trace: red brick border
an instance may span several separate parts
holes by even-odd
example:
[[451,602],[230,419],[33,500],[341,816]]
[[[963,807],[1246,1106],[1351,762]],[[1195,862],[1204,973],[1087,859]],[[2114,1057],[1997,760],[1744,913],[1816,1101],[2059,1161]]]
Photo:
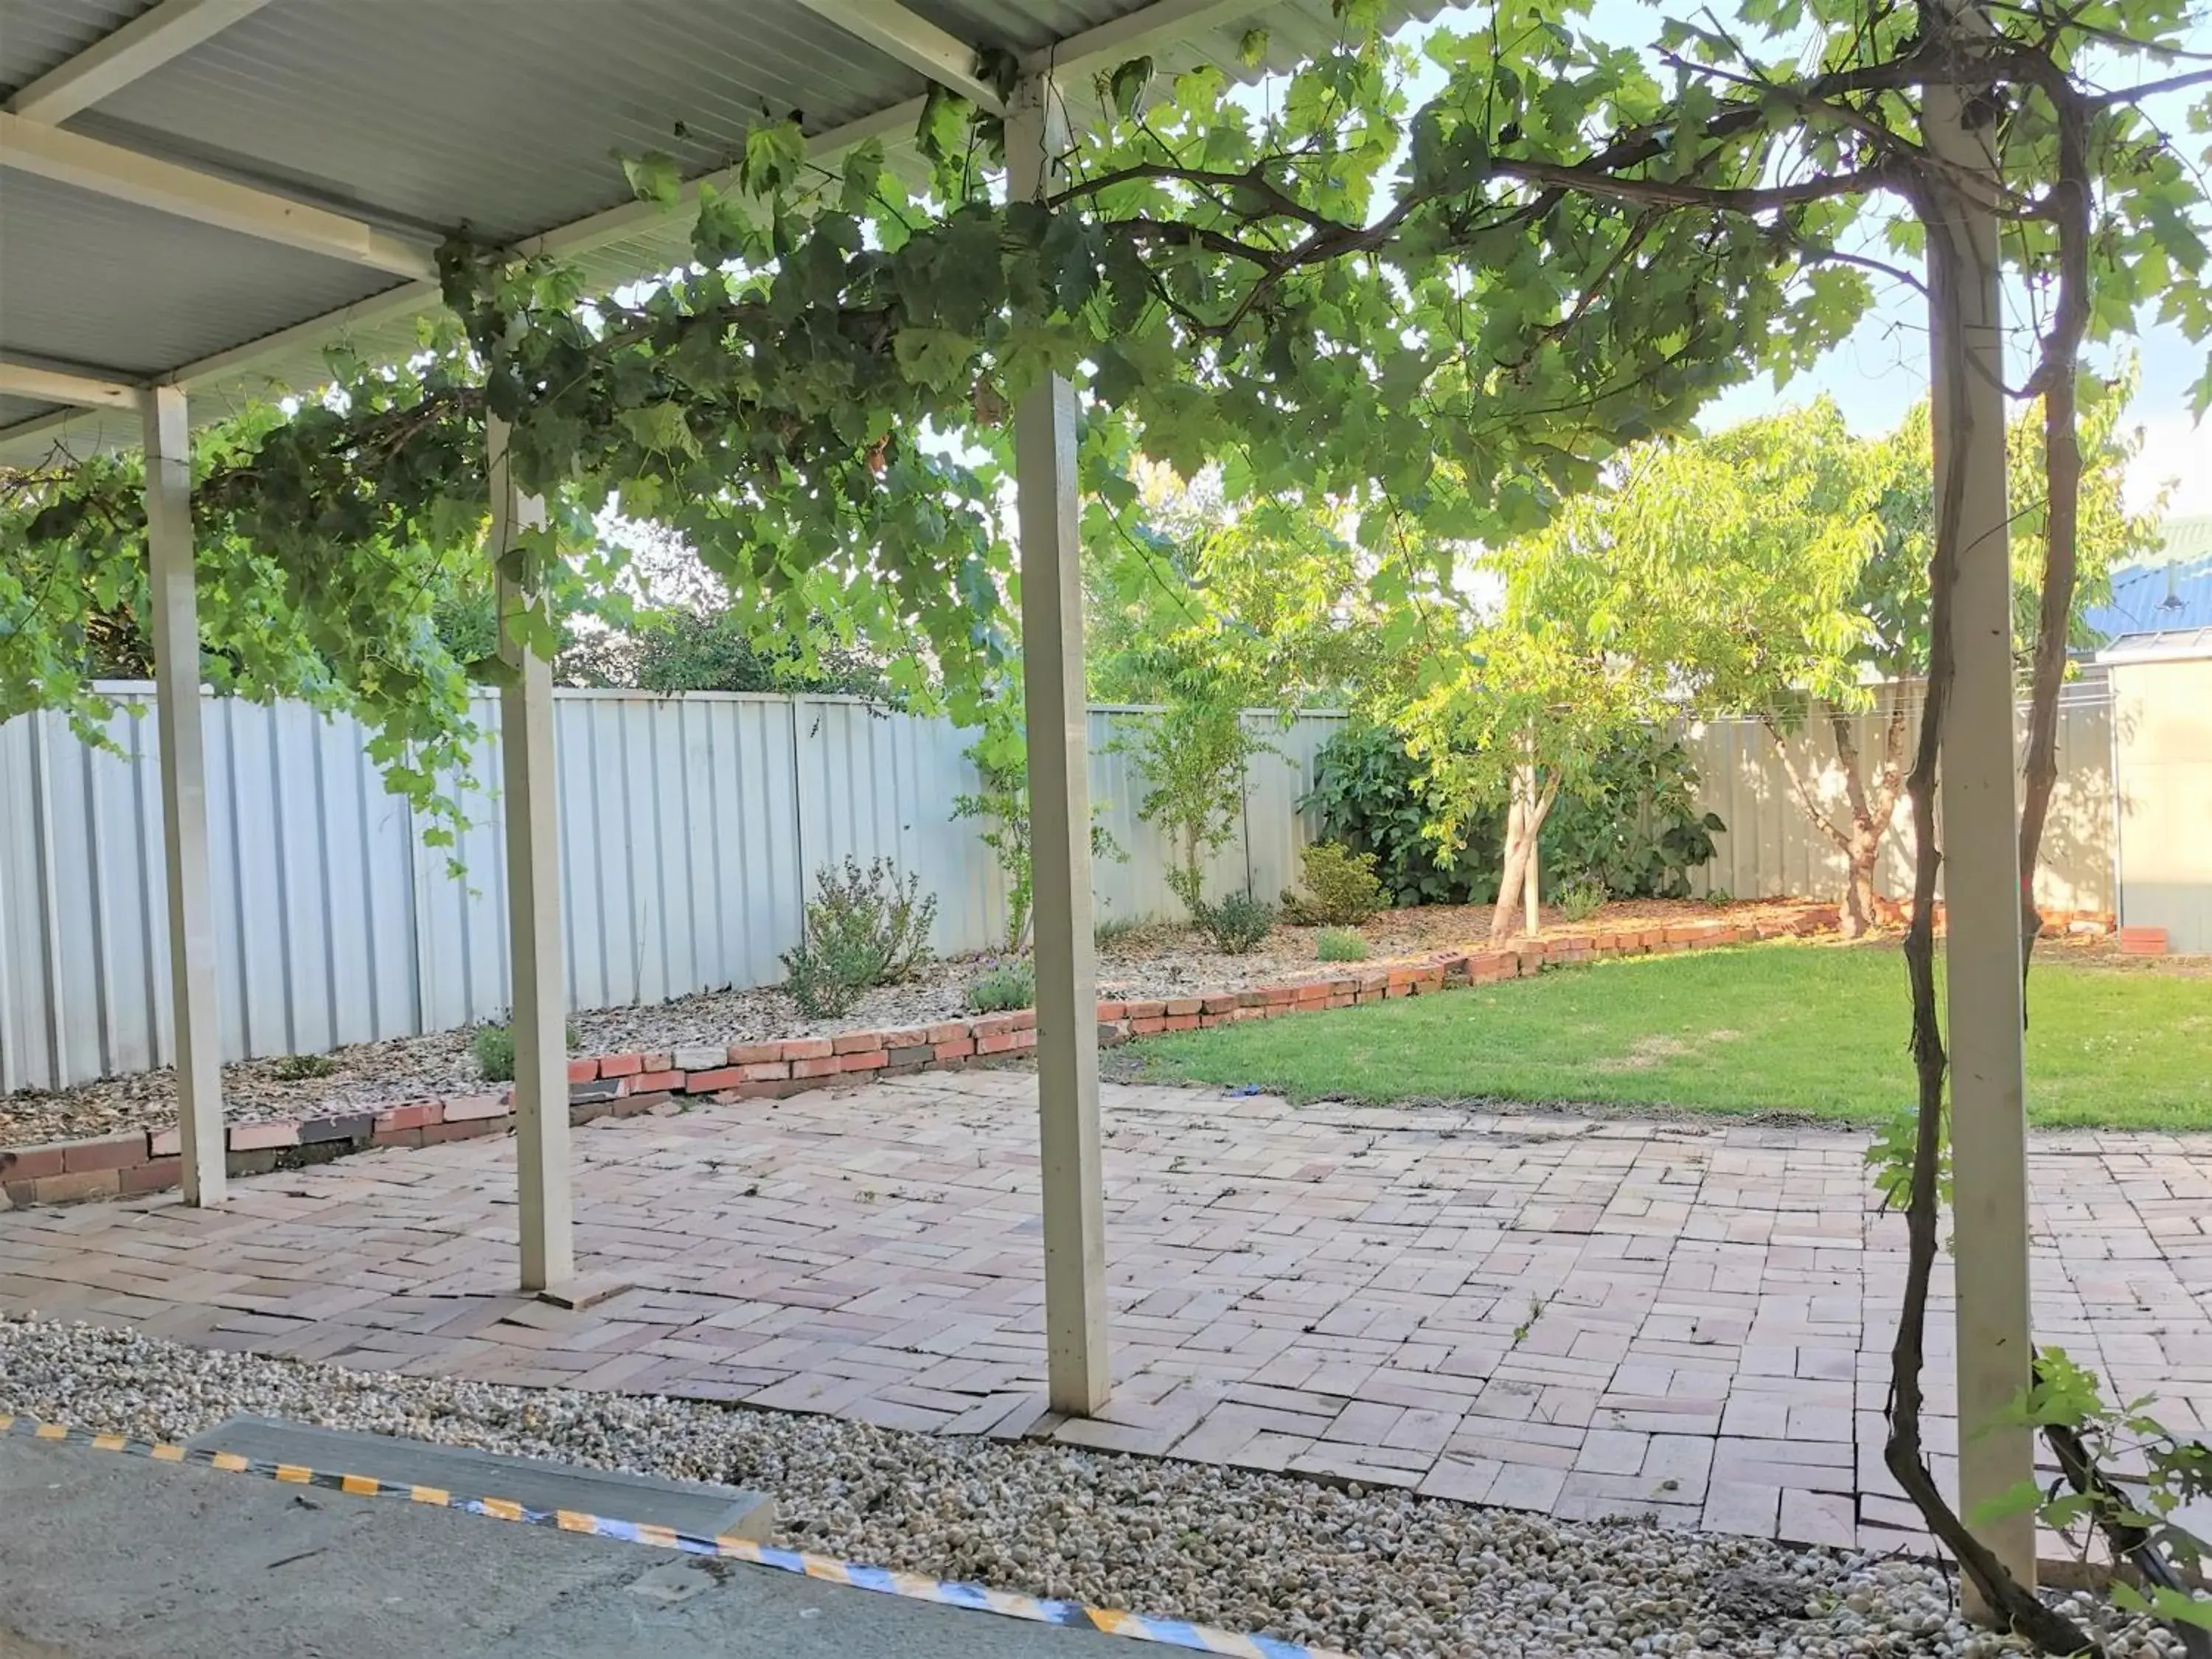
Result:
[[[1032,1049],[1036,1040],[1033,1010],[900,1029],[573,1059],[568,1064],[571,1121],[636,1115],[679,1096],[726,1101],[787,1096],[840,1078],[857,1081],[930,1069],[952,1069]],[[1593,931],[1262,988],[1200,993],[1168,1000],[1102,1000],[1097,1008],[1099,1041],[1109,1045],[1163,1031],[1200,1029],[1488,983],[1613,956],[1660,953],[1820,933],[1838,926],[1835,904],[1809,904],[1751,923],[1712,921]],[[381,1147],[413,1147],[511,1130],[511,1091],[498,1091],[400,1102],[336,1116],[229,1125],[226,1160],[232,1174],[262,1173]],[[0,1150],[0,1208],[148,1193],[178,1184],[180,1146],[174,1127]],[[2111,919],[2062,914],[2046,919],[2048,933]]]

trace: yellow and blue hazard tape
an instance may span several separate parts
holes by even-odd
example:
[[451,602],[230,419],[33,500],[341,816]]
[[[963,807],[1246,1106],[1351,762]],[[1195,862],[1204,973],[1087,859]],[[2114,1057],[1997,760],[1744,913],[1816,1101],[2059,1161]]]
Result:
[[236,1454],[89,1431],[0,1413],[0,1433],[143,1457],[160,1463],[192,1464],[364,1497],[399,1497],[412,1503],[696,1555],[739,1561],[881,1594],[990,1613],[1038,1623],[1092,1631],[1240,1659],[1346,1659],[1344,1655],[1261,1635],[1242,1635],[1183,1621],[1095,1607],[1079,1601],[1036,1597],[832,1559],[735,1537],[704,1538],[663,1527],[567,1510],[538,1510],[512,1501],[252,1459]]

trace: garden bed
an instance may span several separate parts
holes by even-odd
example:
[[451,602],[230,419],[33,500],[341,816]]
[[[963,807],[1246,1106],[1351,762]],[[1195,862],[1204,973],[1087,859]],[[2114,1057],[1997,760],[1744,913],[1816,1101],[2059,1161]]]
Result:
[[[1109,999],[1158,999],[1198,991],[1236,991],[1423,960],[1442,952],[1486,947],[1490,907],[1438,906],[1387,911],[1358,929],[1370,947],[1365,963],[1331,964],[1316,960],[1316,928],[1280,926],[1250,954],[1227,956],[1190,927],[1153,924],[1109,939],[1099,950],[1098,994]],[[842,1018],[809,1020],[780,988],[700,994],[661,1004],[582,1011],[573,1017],[576,1054],[670,1052],[703,1044],[741,1045],[944,1024],[968,1014],[967,987],[997,958],[983,955],[940,960],[913,982],[871,991]],[[227,1120],[236,1124],[342,1115],[422,1097],[475,1095],[500,1086],[480,1072],[465,1029],[348,1046],[329,1053],[327,1074],[290,1078],[285,1056],[243,1060],[223,1068]],[[0,1097],[0,1147],[169,1127],[175,1121],[173,1074],[166,1067],[47,1092],[20,1092]],[[1744,926],[1799,912],[1795,902],[1748,902],[1717,907],[1693,901],[1637,901],[1607,905],[1598,915],[1571,925],[1554,910],[1544,910],[1542,938],[1583,931],[1721,920]]]

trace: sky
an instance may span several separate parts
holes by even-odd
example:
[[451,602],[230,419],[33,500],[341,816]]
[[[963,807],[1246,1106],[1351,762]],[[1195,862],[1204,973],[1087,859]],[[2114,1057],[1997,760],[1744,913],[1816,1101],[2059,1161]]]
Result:
[[[1710,429],[1825,395],[1833,398],[1854,430],[1870,434],[1891,428],[1927,390],[1924,313],[1919,295],[1892,283],[1852,337],[1779,392],[1765,377],[1730,390],[1715,401],[1700,424]],[[2120,349],[2137,357],[2140,382],[2129,421],[2142,432],[2142,447],[2129,471],[2126,493],[2130,510],[2148,510],[2165,490],[2166,515],[2212,514],[2212,416],[2202,428],[2190,417],[2190,390],[2206,366],[2207,348],[2190,343],[2175,328],[2152,326]],[[1593,0],[1586,28],[1598,39],[1625,44],[1655,43],[1661,20],[1670,14],[1695,18],[1703,8],[1691,0]],[[1484,5],[1446,9],[1429,27],[1469,28],[1486,21],[1489,8]],[[2181,99],[2148,106],[2170,132],[2187,133]],[[1425,63],[1411,89],[1417,104],[1441,85],[1443,72]],[[2198,24],[2190,46],[2212,52],[2212,21]],[[2109,374],[2120,366],[2112,352],[2090,358],[2093,368]],[[2184,137],[2193,149],[2202,137]]]

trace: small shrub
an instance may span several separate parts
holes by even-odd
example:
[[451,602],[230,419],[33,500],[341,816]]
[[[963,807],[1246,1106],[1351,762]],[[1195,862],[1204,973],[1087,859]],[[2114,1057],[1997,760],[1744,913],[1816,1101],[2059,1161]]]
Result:
[[1201,902],[1194,907],[1194,921],[1224,954],[1248,954],[1264,939],[1277,921],[1277,908],[1245,892],[1235,891],[1216,902]]
[[937,898],[920,893],[918,874],[902,880],[891,860],[879,858],[865,868],[849,854],[841,865],[825,865],[817,872],[817,897],[805,905],[804,937],[799,945],[784,954],[787,991],[809,1018],[830,1018],[843,1015],[869,988],[908,979],[933,958],[927,941],[937,911]]
[[1709,906],[1716,908],[1723,907],[1734,902],[1733,895],[1724,888],[1716,887],[1710,890],[1705,896],[1705,901]]
[[805,941],[781,957],[787,971],[784,988],[805,1017],[817,1020],[840,1018],[854,1007],[863,993],[876,982],[872,975],[879,957],[863,944],[844,937],[833,937],[820,942]]
[[1359,962],[1367,959],[1370,951],[1367,943],[1360,934],[1348,928],[1331,927],[1322,928],[1316,936],[1316,959],[1322,962]]
[[1608,895],[1603,885],[1593,880],[1585,878],[1571,882],[1559,890],[1554,901],[1568,921],[1578,923],[1595,915],[1607,900]]
[[1094,922],[1094,945],[1102,949],[1137,932],[1144,924],[1142,917],[1131,915],[1102,917]]
[[320,1054],[295,1054],[279,1057],[271,1068],[278,1079],[289,1082],[304,1081],[330,1076],[335,1069],[334,1064],[327,1055]]
[[[471,1039],[472,1053],[483,1077],[488,1081],[511,1081],[514,1079],[515,1046],[510,1023],[481,1024],[476,1028]],[[574,1021],[564,1023],[564,1040],[567,1049],[574,1051],[579,1036]]]
[[1296,923],[1357,926],[1385,908],[1389,900],[1376,873],[1376,857],[1373,852],[1356,852],[1340,842],[1322,842],[1308,845],[1301,854],[1305,893],[1302,896],[1285,890],[1282,900],[1285,915]]
[[1034,1006],[1036,990],[1034,965],[1024,961],[1002,963],[971,982],[966,990],[969,1012],[981,1014],[1015,1012]]
[[487,1081],[512,1081],[514,1076],[515,1048],[511,1028],[505,1024],[486,1024],[477,1027],[472,1037],[472,1053],[480,1073]]

